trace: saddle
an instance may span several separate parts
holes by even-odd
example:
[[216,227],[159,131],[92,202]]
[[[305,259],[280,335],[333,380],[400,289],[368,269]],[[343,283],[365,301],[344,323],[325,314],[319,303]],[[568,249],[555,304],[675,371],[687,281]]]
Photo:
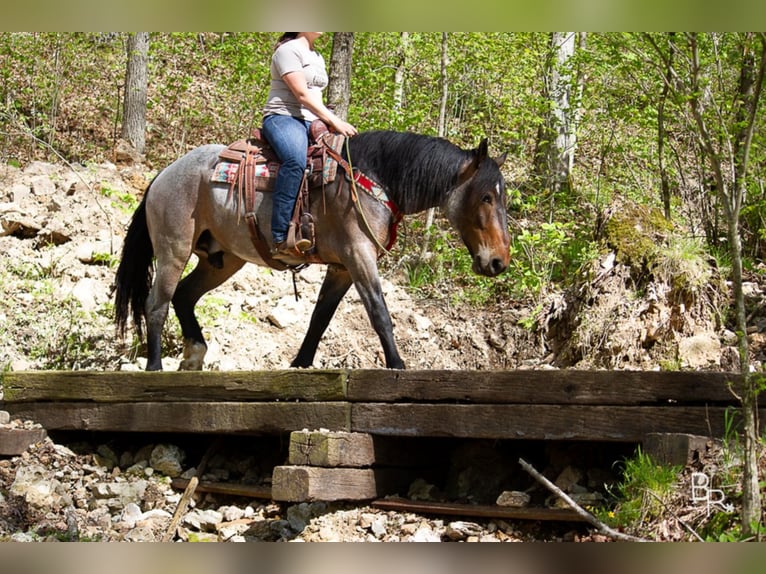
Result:
[[[255,128],[249,137],[235,141],[219,154],[219,160],[214,169],[211,180],[230,184],[227,202],[232,200],[237,193],[237,208],[242,212],[247,223],[254,246],[265,262],[273,268],[284,269],[289,266],[271,257],[268,243],[261,234],[257,224],[255,209],[256,192],[269,192],[273,191],[280,163],[277,155],[263,136],[259,128]],[[315,244],[313,217],[309,211],[309,193],[311,189],[330,183],[336,179],[339,154],[345,138],[339,134],[331,133],[327,125],[320,120],[315,120],[310,127],[310,139],[307,151],[306,167],[297,198],[287,237],[288,247],[294,247],[297,239],[306,238]],[[220,263],[215,253],[208,252],[208,260],[217,267]],[[313,254],[313,247],[306,255],[308,263]]]

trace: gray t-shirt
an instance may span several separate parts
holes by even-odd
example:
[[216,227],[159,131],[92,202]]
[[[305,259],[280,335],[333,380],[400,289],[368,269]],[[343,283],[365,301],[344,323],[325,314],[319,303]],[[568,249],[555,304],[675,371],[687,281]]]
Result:
[[328,85],[328,78],[323,57],[319,52],[308,49],[302,41],[290,40],[280,45],[274,52],[270,66],[271,80],[269,95],[263,110],[264,116],[275,114],[289,115],[303,118],[310,121],[317,119],[316,115],[300,104],[281,77],[290,72],[303,71],[306,81],[308,90],[321,92]]

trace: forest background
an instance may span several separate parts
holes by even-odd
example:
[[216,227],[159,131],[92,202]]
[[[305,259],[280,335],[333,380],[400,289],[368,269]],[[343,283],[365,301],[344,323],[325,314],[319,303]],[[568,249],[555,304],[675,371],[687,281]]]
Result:
[[[462,147],[473,147],[486,136],[494,154],[510,152],[504,167],[513,235],[513,268],[499,282],[463,277],[468,260],[447,261],[455,239],[446,231],[436,234],[439,268],[414,271],[413,281],[426,288],[445,276],[479,286],[485,295],[538,296],[599,254],[600,225],[609,211],[631,204],[660,210],[668,223],[677,227],[687,244],[726,257],[727,228],[714,174],[689,103],[697,88],[713,142],[720,147],[727,182],[737,177],[724,152],[735,149],[742,118],[737,115],[743,74],[755,65],[759,36],[745,33],[694,34],[696,54],[691,54],[691,35],[628,33],[358,33],[353,35],[347,118],[360,129],[394,129],[444,136]],[[128,35],[121,33],[10,33],[0,35],[0,160],[21,165],[35,159],[95,162],[114,158],[123,120]],[[198,144],[238,140],[259,124],[268,88],[270,55],[278,33],[153,33],[148,52],[145,166],[156,171]],[[746,268],[756,268],[764,249],[764,113],[762,105],[756,113],[742,212],[741,238]],[[317,47],[330,63],[333,34],[322,36]],[[696,72],[698,86],[689,83]]]

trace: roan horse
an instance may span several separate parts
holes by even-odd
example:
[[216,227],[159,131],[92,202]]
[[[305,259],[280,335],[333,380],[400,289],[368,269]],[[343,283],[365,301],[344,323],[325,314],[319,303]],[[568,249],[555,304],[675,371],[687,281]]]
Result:
[[[438,206],[459,233],[472,258],[474,273],[495,277],[508,267],[510,238],[507,226],[505,181],[499,169],[506,157],[489,158],[486,138],[476,149],[465,150],[441,138],[403,132],[371,131],[350,138],[346,149],[353,168],[379,184],[387,196],[386,201],[352,187],[340,168],[335,181],[310,191],[310,211],[314,217],[316,260],[328,266],[306,334],[291,367],[311,367],[319,342],[343,297],[353,283],[384,349],[386,368],[405,368],[394,341],[391,318],[382,293],[377,261],[394,230],[395,213],[412,214]],[[115,281],[115,324],[123,337],[131,314],[139,338],[143,338],[142,319],[146,322],[148,360],[146,370],[161,370],[161,335],[171,301],[181,326],[184,343],[182,370],[201,370],[207,346],[193,310],[200,297],[232,277],[246,262],[268,265],[256,250],[238,205],[232,205],[228,184],[211,181],[211,173],[224,146],[212,144],[193,149],[160,172],[150,184],[128,228]],[[271,193],[256,193],[256,215],[261,236],[270,237]],[[200,257],[194,270],[180,279],[192,252]],[[215,242],[218,260],[209,258],[209,243]]]

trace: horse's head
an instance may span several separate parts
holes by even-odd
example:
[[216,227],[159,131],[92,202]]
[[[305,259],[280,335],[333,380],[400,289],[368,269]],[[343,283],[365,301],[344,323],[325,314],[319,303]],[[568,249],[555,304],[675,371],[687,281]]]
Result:
[[473,260],[473,271],[478,274],[492,277],[501,273],[508,267],[510,259],[510,236],[507,223],[505,182],[500,167],[506,159],[506,153],[497,158],[491,158],[488,154],[487,140],[483,139],[478,148],[471,151],[472,157],[466,161],[461,169],[458,181],[458,187],[451,193],[445,208],[447,217],[460,234]]

